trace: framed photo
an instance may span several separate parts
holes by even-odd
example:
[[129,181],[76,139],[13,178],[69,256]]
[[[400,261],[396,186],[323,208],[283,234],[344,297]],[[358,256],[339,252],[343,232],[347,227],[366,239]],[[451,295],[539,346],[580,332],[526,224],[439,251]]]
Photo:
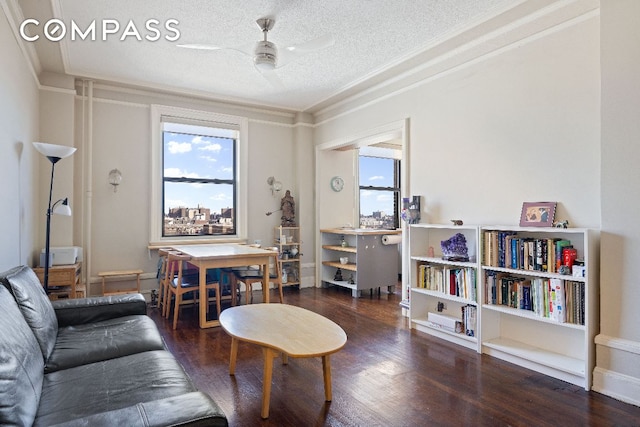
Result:
[[520,220],[520,226],[525,227],[551,227],[553,224],[557,202],[523,202]]

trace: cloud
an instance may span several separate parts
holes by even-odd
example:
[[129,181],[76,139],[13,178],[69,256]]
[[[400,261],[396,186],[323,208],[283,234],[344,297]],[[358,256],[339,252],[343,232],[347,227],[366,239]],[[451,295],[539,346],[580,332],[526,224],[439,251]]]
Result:
[[214,157],[206,155],[202,155],[198,157],[209,162],[216,162],[219,160]]
[[201,147],[198,147],[199,150],[208,151],[219,152],[222,150],[222,146],[218,143],[210,143]]
[[230,201],[233,199],[232,198],[229,194],[221,193],[217,193],[219,194],[215,194],[209,197],[210,200],[219,201]]
[[374,192],[370,190],[361,190],[360,193],[360,197],[368,197],[374,194]]
[[369,178],[369,181],[384,180],[384,176],[376,175],[378,176],[373,176]]
[[179,168],[165,168],[164,171],[164,177],[180,178],[184,177],[189,178],[201,178],[201,177],[198,173],[184,171]]
[[181,154],[189,152],[192,150],[191,144],[187,142],[183,142],[169,141],[167,144],[167,146],[169,153],[174,154]]
[[192,137],[191,143],[196,144],[196,145],[199,144],[207,143],[209,141],[207,141],[202,138],[203,137],[198,135],[193,138]]

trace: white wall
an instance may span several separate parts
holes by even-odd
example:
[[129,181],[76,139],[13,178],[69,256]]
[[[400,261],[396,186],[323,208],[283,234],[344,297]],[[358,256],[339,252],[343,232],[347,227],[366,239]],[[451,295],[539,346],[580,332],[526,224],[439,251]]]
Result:
[[[0,152],[0,183],[2,183],[2,199],[3,207],[0,211],[0,234],[3,242],[0,246],[0,272],[21,264],[31,264],[40,222],[44,228],[46,207],[42,210],[39,204],[39,192],[38,169],[51,165],[46,159],[38,154],[32,146],[32,142],[38,139],[39,112],[38,105],[39,98],[38,89],[33,70],[23,54],[11,28],[4,9],[0,11],[0,46],[2,53],[2,66],[0,66]],[[45,201],[42,206],[47,206]]]
[[[93,101],[92,136],[92,178],[90,218],[82,219],[90,222],[90,280],[94,282],[90,293],[98,293],[97,272],[107,270],[141,268],[145,271],[143,289],[147,290],[156,287],[155,272],[157,265],[157,253],[147,250],[150,240],[149,233],[151,149],[150,105],[157,104],[249,117],[248,153],[248,241],[261,240],[265,246],[273,243],[273,227],[280,224],[280,215],[265,216],[266,212],[278,209],[285,189],[290,189],[296,201],[300,191],[309,191],[311,183],[298,181],[295,175],[296,155],[303,158],[313,152],[310,140],[301,136],[294,147],[294,114],[233,106],[148,91],[132,90],[115,86],[95,85]],[[78,96],[75,103],[76,117],[75,129],[78,147],[88,144],[88,137],[82,138],[82,125],[89,129],[89,118],[82,119],[81,109],[89,110],[89,102]],[[115,167],[122,171],[123,179],[116,193],[108,182],[108,172]],[[283,193],[272,196],[266,181],[268,176],[274,176],[283,183]],[[313,207],[297,202],[298,217],[312,216]],[[81,174],[77,172],[75,180],[76,189],[83,186]]]
[[602,191],[601,282],[601,334],[596,337],[596,369],[594,373],[594,389],[601,392],[640,406],[640,309],[640,288],[638,278],[637,265],[640,258],[640,224],[637,219],[637,213],[640,209],[640,169],[637,164],[640,157],[640,123],[638,119],[640,111],[640,49],[640,29],[637,24],[640,13],[640,2],[632,0],[601,1],[602,111],[602,177],[601,181]]
[[392,121],[410,117],[409,167],[411,194],[424,196],[422,222],[444,223],[459,217],[467,223],[518,224],[522,201],[558,201],[558,219],[569,219],[573,226],[599,227],[600,180],[599,146],[599,18],[594,17],[548,33],[547,37],[530,39],[512,46],[500,55],[489,56],[470,64],[464,64],[413,86],[410,90],[385,95],[380,102],[371,102],[364,108],[356,104],[343,106],[334,120],[327,114],[316,130],[316,145]]

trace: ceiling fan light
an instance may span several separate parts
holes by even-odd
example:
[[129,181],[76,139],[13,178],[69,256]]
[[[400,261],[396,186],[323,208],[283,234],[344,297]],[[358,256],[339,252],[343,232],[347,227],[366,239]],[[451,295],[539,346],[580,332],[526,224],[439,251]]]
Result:
[[254,63],[257,68],[261,70],[271,70],[275,69],[276,65],[277,55],[277,49],[274,44],[268,41],[261,41],[256,44],[254,60]]
[[265,71],[270,71],[275,69],[275,58],[271,58],[266,56],[256,56],[254,59],[255,66],[259,69]]

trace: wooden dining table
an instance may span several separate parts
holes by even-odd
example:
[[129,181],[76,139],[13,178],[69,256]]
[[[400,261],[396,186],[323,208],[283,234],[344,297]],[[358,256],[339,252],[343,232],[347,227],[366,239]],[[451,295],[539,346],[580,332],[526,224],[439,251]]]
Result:
[[219,320],[207,320],[207,314],[208,295],[206,290],[207,270],[209,269],[255,265],[260,265],[263,276],[262,284],[265,304],[269,302],[269,259],[277,255],[272,251],[241,244],[190,244],[188,245],[176,245],[171,248],[191,257],[190,263],[199,269],[199,293],[200,297],[199,312],[199,320],[200,328],[206,328],[220,326]]

